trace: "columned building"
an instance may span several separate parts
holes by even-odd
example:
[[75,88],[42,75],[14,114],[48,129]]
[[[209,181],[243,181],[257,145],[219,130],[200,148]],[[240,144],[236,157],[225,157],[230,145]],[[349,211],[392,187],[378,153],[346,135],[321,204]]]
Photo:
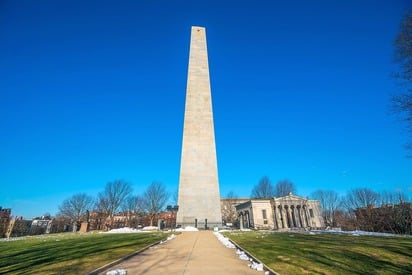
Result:
[[324,224],[318,200],[311,200],[301,197],[289,193],[287,196],[270,199],[253,199],[235,206],[240,222],[240,228],[285,230],[300,229],[306,229],[323,228]]

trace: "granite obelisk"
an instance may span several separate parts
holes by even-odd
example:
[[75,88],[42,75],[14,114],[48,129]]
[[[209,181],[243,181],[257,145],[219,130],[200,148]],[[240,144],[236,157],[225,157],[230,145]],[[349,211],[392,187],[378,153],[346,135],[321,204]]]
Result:
[[177,225],[186,226],[193,226],[199,228],[206,228],[221,227],[222,223],[217,163],[211,93],[208,60],[206,37],[206,30],[202,27],[192,27],[191,34],[186,96],[180,175],[179,184],[178,203],[179,207],[176,220]]

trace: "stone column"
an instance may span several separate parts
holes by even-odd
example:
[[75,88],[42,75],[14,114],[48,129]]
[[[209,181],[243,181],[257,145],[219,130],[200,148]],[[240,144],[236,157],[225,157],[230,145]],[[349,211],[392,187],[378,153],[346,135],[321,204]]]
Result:
[[294,207],[292,206],[290,206],[290,210],[291,226],[292,228],[296,227],[294,217],[294,212],[293,214],[294,210]]
[[304,221],[302,214],[303,210],[302,212],[302,207],[300,204],[298,207],[299,217],[300,223],[302,228],[305,228],[306,227]]
[[287,214],[286,211],[287,211],[285,207],[283,206],[282,205],[280,209],[281,209],[282,218],[283,228],[288,228]]
[[288,206],[285,205],[286,214],[288,228],[289,228],[293,227],[292,220],[292,218],[290,214],[290,205],[286,205]]
[[308,208],[307,210],[306,204],[303,209],[305,210],[304,212],[305,216],[305,220],[307,225],[307,227],[311,227],[311,225],[308,216],[309,218],[308,212]]
[[250,219],[250,215],[248,211],[246,211],[245,214],[246,218],[246,222],[247,228],[250,228],[251,226]]
[[281,218],[282,220],[281,213],[279,208],[280,207],[275,205],[274,210],[276,219],[276,223],[277,229],[283,228],[282,227],[282,222]]
[[297,228],[301,228],[300,219],[299,220],[299,215],[298,210],[299,212],[298,205],[297,207],[295,204],[294,209],[295,224]]

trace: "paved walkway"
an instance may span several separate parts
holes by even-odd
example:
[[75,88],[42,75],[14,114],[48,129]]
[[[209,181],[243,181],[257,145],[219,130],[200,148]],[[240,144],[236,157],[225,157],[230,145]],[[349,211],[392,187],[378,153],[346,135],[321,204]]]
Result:
[[141,274],[180,274],[184,275],[201,274],[211,274],[215,275],[224,274],[237,274],[235,275],[247,274],[256,275],[264,273],[249,268],[247,261],[240,260],[235,252],[237,250],[227,248],[221,243],[211,231],[200,231],[196,232],[183,232],[171,240],[167,242],[148,249],[129,259],[112,267],[101,274],[105,274],[108,270],[125,269],[128,275]]

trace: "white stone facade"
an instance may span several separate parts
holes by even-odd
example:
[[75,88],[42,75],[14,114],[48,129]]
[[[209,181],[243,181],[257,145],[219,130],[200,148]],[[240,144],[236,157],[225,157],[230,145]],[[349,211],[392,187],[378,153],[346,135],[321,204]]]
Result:
[[240,222],[240,228],[267,229],[281,230],[304,229],[323,228],[324,224],[319,204],[319,201],[306,199],[302,197],[297,196],[290,193],[289,195],[282,197],[270,199],[253,199],[236,206],[236,210],[238,214]]

